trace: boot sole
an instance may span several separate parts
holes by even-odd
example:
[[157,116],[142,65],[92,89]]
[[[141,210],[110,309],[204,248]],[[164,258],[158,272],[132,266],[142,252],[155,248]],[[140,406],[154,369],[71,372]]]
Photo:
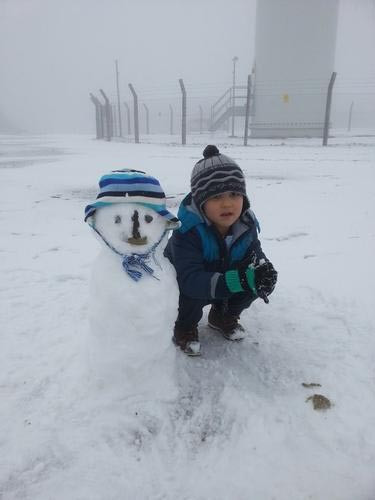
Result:
[[183,353],[191,357],[197,357],[201,356],[201,351],[193,352],[195,351],[185,349],[181,346],[175,341],[174,337],[172,337],[172,340],[175,346],[179,348]]
[[246,337],[244,336],[240,338],[233,338],[229,336],[220,328],[211,324],[212,323],[208,323],[208,326],[212,329],[217,331],[220,332],[225,339],[233,342],[237,342],[241,341]]
[[197,357],[201,356],[201,352],[200,351],[198,352],[184,351],[186,350],[180,349],[184,352],[183,353],[190,357]]

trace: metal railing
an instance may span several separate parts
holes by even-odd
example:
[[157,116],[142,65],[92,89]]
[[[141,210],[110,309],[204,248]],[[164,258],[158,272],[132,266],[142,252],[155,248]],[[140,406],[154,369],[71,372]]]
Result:
[[[246,110],[246,101],[247,97],[246,93],[242,94],[239,94],[235,91],[246,91],[248,86],[235,86],[227,89],[222,95],[211,107],[211,130],[215,130],[222,122],[228,119],[227,118],[232,115],[228,112],[229,108],[233,113],[238,114],[245,114]],[[243,113],[241,112],[243,106]]]

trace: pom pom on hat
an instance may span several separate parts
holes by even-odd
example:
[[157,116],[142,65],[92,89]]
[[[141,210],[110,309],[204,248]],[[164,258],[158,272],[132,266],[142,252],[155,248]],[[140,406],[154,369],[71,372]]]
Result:
[[207,145],[205,149],[203,151],[203,155],[204,159],[207,159],[213,156],[218,155],[220,154],[219,149],[214,145]]

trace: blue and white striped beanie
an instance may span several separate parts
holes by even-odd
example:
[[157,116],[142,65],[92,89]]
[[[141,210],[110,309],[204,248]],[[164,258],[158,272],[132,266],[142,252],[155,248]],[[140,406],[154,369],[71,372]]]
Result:
[[204,158],[197,162],[193,169],[191,176],[191,191],[193,200],[200,210],[203,204],[211,197],[227,192],[233,192],[242,194],[244,198],[244,210],[246,210],[250,205],[246,192],[245,178],[241,169],[232,159],[220,153],[217,147],[213,145],[208,145],[203,152]]
[[165,218],[177,227],[179,224],[179,219],[166,209],[166,200],[164,192],[158,180],[155,178],[140,171],[132,170],[116,170],[100,178],[99,185],[100,189],[95,202],[86,206],[85,211],[85,223],[94,214],[97,209],[110,205],[118,203],[137,203],[152,209]]

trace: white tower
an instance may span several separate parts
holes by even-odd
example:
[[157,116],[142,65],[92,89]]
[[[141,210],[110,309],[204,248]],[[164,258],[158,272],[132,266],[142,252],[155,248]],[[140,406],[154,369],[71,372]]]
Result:
[[254,93],[251,132],[252,137],[322,137],[327,89],[331,75],[334,70],[334,63],[338,9],[338,0],[257,0]]

